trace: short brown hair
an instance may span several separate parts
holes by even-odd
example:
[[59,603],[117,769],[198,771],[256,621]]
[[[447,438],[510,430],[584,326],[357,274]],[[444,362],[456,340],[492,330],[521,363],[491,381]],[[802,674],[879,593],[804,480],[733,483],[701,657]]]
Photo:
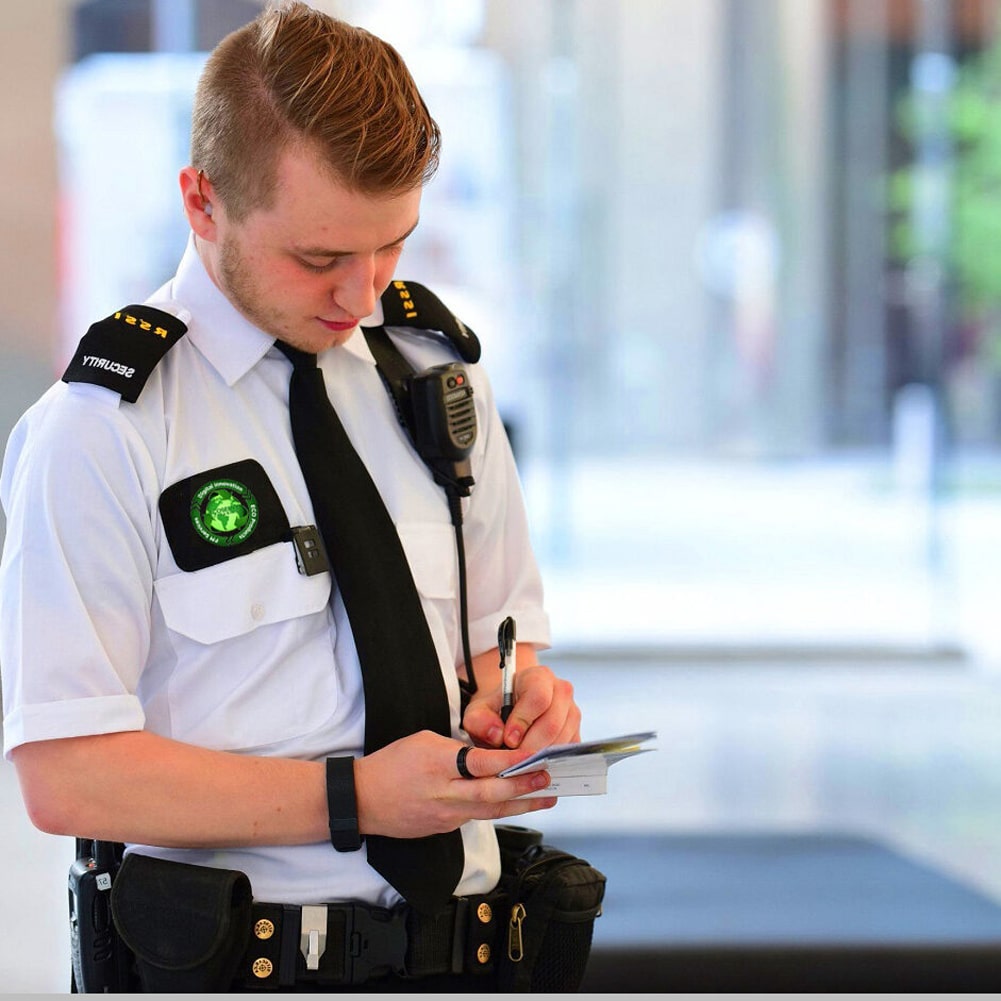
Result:
[[271,205],[279,159],[284,150],[301,142],[313,147],[341,184],[364,194],[395,194],[423,185],[437,169],[441,135],[401,57],[392,46],[370,33],[295,1],[270,5],[257,19],[224,38],[210,55],[197,87],[192,124],[191,163],[209,178],[229,215],[238,221],[255,209]]

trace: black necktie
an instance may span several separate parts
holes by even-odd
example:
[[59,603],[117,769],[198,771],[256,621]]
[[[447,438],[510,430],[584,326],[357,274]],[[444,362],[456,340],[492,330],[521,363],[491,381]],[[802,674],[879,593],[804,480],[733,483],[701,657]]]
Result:
[[[292,362],[289,402],[293,440],[336,583],[346,607],[361,664],[365,697],[365,754],[370,753],[399,738],[426,729],[450,736],[450,719],[447,695],[433,641],[398,533],[363,462],[353,448],[327,394],[322,371],[316,366],[316,357],[278,341],[276,345]],[[426,911],[438,910],[449,900],[462,874],[464,855],[459,830],[420,838],[400,839],[374,835],[366,836],[368,860],[413,906]]]

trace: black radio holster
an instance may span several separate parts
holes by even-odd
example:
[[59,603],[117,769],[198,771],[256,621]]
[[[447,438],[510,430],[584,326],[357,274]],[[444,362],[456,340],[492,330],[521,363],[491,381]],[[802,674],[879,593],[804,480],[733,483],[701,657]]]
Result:
[[128,993],[135,989],[131,955],[118,934],[112,919],[110,901],[112,886],[120,867],[124,851],[124,844],[75,838],[76,856],[68,875],[68,892],[71,957],[70,993]]

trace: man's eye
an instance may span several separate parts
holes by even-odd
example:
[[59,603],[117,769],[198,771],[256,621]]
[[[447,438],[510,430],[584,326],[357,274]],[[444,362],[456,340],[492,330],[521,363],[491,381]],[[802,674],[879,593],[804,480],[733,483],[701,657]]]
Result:
[[314,273],[322,273],[330,270],[338,263],[338,259],[335,258],[323,263],[315,263],[303,258],[299,258],[300,265],[307,270]]

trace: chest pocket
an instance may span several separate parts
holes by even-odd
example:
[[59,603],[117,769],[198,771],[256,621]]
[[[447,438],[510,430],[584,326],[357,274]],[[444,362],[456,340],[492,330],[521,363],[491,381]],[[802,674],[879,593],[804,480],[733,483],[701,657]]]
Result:
[[329,602],[331,578],[329,573],[306,576],[299,573],[291,543],[279,543],[244,557],[191,573],[179,573],[157,580],[155,588],[168,627],[200,643],[209,644],[231,639],[264,626],[282,622],[318,611]]
[[336,709],[338,688],[333,654],[334,640],[328,608],[332,578],[327,572],[308,577],[298,572],[291,543],[279,543],[233,560],[190,573],[176,573],[155,582],[155,593],[164,622],[171,663],[165,682],[171,733],[174,738],[217,749],[252,750],[307,734],[329,719]]

